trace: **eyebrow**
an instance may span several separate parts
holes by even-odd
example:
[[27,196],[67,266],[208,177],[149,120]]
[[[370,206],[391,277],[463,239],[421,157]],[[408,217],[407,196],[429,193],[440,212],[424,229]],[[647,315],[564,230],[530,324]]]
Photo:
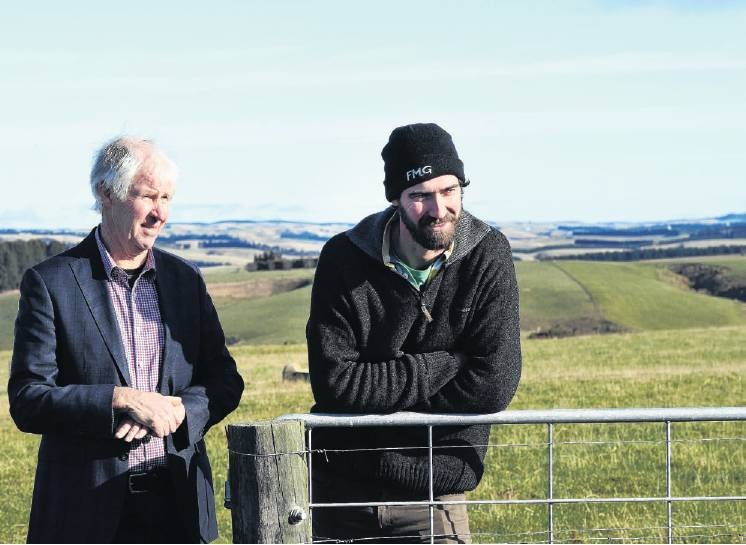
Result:
[[447,191],[453,189],[454,189],[460,185],[458,182],[454,184],[446,187],[436,191],[413,191],[409,192],[409,195],[426,195]]

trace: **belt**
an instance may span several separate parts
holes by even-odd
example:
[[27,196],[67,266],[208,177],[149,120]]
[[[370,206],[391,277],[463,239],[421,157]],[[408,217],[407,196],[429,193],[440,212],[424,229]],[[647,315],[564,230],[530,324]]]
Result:
[[127,489],[129,494],[137,494],[153,492],[158,492],[166,490],[171,481],[169,473],[166,468],[158,468],[147,472],[133,473],[128,473],[128,485]]

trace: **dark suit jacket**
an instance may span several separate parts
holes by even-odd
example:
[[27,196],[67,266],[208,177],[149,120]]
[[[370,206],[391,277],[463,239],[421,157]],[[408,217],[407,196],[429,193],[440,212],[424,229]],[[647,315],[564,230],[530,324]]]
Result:
[[[42,434],[29,525],[28,542],[110,542],[114,537],[126,492],[128,444],[112,437],[116,424],[112,410],[113,387],[130,385],[130,377],[114,310],[107,291],[106,278],[93,232],[77,246],[26,271],[22,282],[9,384],[10,414],[21,431]],[[227,349],[217,315],[198,269],[184,260],[155,249],[156,282],[165,335],[159,391],[165,395],[181,396],[186,410],[186,421],[166,441],[168,464],[185,524],[195,541],[211,541],[218,537],[211,471],[203,439],[207,430],[238,406],[244,384]]]

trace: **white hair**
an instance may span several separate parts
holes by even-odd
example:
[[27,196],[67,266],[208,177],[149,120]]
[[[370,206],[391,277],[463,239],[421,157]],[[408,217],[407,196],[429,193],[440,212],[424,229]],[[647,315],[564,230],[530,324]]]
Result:
[[[99,188],[112,197],[122,201],[126,199],[130,188],[146,156],[143,150],[147,147],[154,148],[152,141],[137,137],[119,136],[105,144],[96,154],[90,175],[90,182],[91,190],[95,199],[94,210],[102,211],[102,202]],[[168,159],[159,151],[154,150],[169,163]]]

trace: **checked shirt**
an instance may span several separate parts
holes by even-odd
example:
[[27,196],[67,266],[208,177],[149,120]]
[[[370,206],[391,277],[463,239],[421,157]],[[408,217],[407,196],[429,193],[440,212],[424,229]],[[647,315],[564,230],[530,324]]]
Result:
[[[142,271],[132,287],[128,283],[127,273],[115,264],[101,239],[99,227],[94,234],[108,279],[107,285],[109,294],[116,316],[122,343],[127,360],[132,387],[144,391],[157,392],[160,375],[161,361],[164,344],[164,328],[162,323],[156,287],[156,272],[153,252],[149,251]],[[128,463],[130,471],[144,471],[166,465],[165,440],[148,434],[141,440],[133,440],[130,447]]]

